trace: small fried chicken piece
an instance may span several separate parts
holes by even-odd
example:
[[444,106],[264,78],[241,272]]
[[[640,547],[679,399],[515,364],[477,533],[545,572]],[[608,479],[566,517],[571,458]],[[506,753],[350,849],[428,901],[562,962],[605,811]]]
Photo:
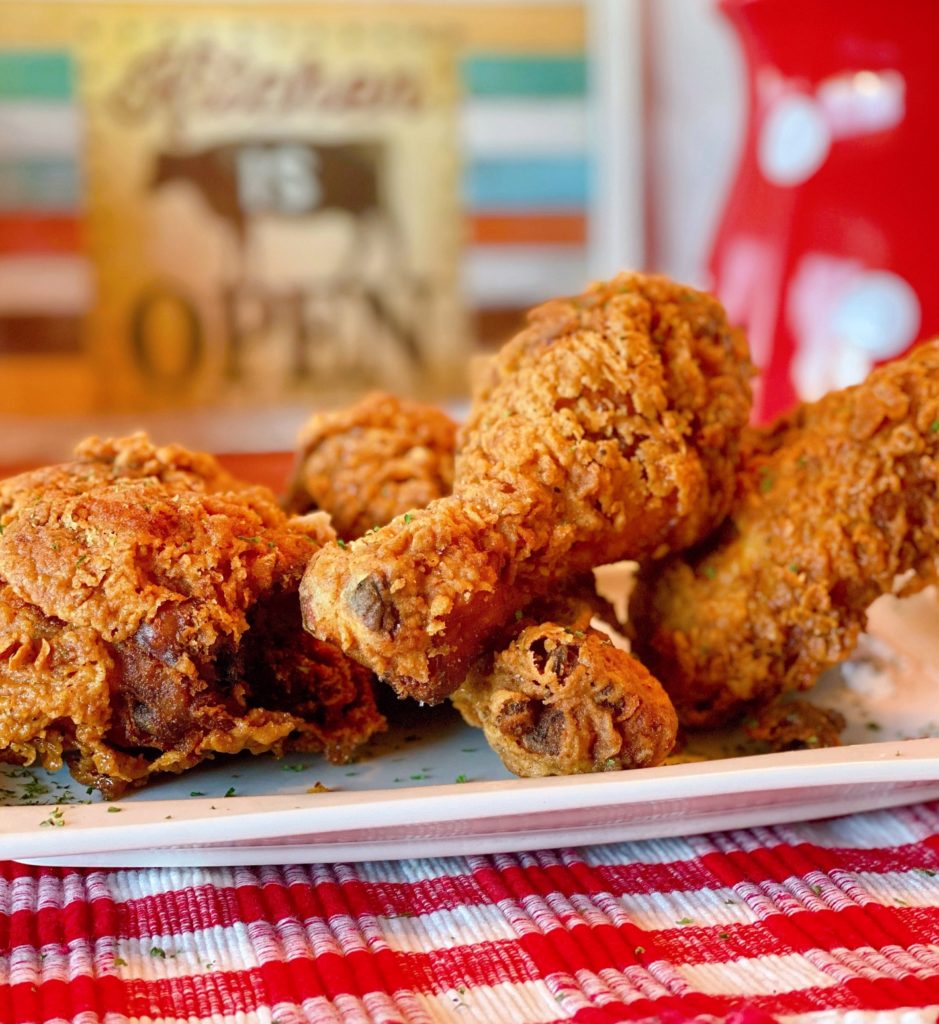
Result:
[[785,701],[779,701],[759,710],[755,718],[744,721],[744,728],[750,738],[764,743],[771,752],[838,746],[842,745],[840,735],[846,726],[846,719],[838,710],[818,706],[806,700],[794,699]]
[[57,770],[65,760],[76,779],[114,797],[158,772],[179,772],[216,753],[300,750],[322,752],[341,761],[384,724],[375,706],[369,673],[302,630],[296,589],[310,553],[335,538],[323,514],[287,519],[268,489],[237,484],[210,456],[188,452],[177,446],[155,447],[142,434],[121,440],[84,442],[73,462],[33,471],[0,483],[0,759]]
[[688,546],[711,531],[730,507],[740,434],[750,410],[750,365],[743,335],[731,329],[717,300],[659,277],[625,273],[574,298],[550,302],[531,312],[528,325],[488,366],[459,439],[453,493],[364,536],[344,549],[326,546],[312,558],[301,589],[305,625],[319,638],[331,641],[391,684],[400,695],[437,703],[460,685],[471,663],[513,613],[569,577],[619,558],[645,558]]
[[297,513],[319,508],[330,513],[333,526],[340,537],[350,541],[410,510],[424,507],[434,499],[450,493],[452,487],[456,424],[444,413],[435,407],[374,391],[349,408],[314,414],[300,431],[296,464],[286,499],[286,508]]
[[673,706],[656,679],[630,654],[613,646],[608,636],[590,627],[595,603],[574,593],[555,601],[535,602],[518,621],[513,639],[499,650],[481,657],[451,699],[467,723],[483,729],[487,741],[509,770],[522,777],[573,774],[653,766],[662,762],[676,742],[677,719]]
[[719,531],[693,553],[668,559],[644,575],[629,612],[635,628],[637,654],[671,694],[683,726],[709,726],[767,704],[783,692],[810,688],[822,671],[849,656],[865,626],[867,609],[878,595],[891,591],[899,574],[913,573],[905,589],[910,593],[936,581],[939,540],[939,340],[916,348],[908,357],[876,369],[866,382],[799,408],[767,428],[749,433],[734,509]]

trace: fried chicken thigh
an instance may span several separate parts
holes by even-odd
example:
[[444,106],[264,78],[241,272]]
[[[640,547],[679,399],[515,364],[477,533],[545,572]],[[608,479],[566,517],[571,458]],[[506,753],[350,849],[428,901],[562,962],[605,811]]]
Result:
[[340,538],[350,541],[410,510],[423,507],[452,490],[456,424],[438,408],[375,391],[348,408],[315,413],[301,429],[295,468],[288,488],[286,508],[299,513],[322,508],[330,513],[332,524]]
[[174,446],[159,448],[138,435],[118,441],[90,440],[79,447],[74,461],[0,482],[0,759],[57,769],[64,759],[77,779],[113,797],[157,772],[178,772],[215,753],[299,750],[324,752],[330,759],[343,760],[384,723],[375,706],[368,672],[302,631],[296,589],[310,554],[335,537],[324,514],[288,519],[265,488],[243,486],[225,473],[212,458]]
[[715,299],[658,277],[624,274],[573,299],[552,301],[531,312],[528,325],[492,362],[477,391],[458,446],[453,493],[346,546],[327,545],[314,555],[300,589],[306,627],[317,637],[332,642],[391,684],[399,694],[437,703],[459,686],[472,662],[514,613],[570,576],[619,558],[647,558],[687,547],[709,533],[725,517],[733,491],[739,439],[750,410],[750,366],[744,337],[730,328]]
[[901,574],[911,574],[904,587],[908,594],[936,581],[939,537],[939,340],[917,347],[908,357],[875,369],[866,382],[804,406],[769,427],[748,432],[737,494],[729,517],[716,534],[692,552],[670,558],[645,573],[630,610],[640,658],[663,683],[675,703],[682,723],[691,726],[718,725],[739,713],[764,706],[783,692],[811,688],[820,672],[849,656],[864,628],[867,610],[877,596],[891,591]]

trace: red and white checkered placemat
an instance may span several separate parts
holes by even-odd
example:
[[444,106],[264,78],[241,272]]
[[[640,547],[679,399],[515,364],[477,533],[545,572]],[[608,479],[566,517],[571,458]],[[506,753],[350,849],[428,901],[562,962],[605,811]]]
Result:
[[939,802],[821,822],[529,854],[356,864],[223,869],[67,870],[0,864],[0,1024],[203,1024],[432,1024],[440,1022],[491,1024],[611,1024],[622,1021],[835,1022],[854,1024],[936,1022],[939,1012]]

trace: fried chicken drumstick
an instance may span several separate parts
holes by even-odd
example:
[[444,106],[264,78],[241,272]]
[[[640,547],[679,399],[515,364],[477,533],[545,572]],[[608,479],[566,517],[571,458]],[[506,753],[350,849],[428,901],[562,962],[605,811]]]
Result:
[[588,585],[557,599],[534,602],[519,618],[510,641],[501,641],[498,649],[479,658],[451,699],[467,723],[482,729],[488,742],[511,772],[524,777],[574,774],[658,765],[673,750],[678,723],[673,705],[656,679],[630,654],[613,646],[608,636],[592,626],[597,601],[587,593]]
[[310,553],[335,538],[323,515],[287,519],[267,489],[236,483],[212,458],[174,446],[156,448],[141,434],[115,442],[83,442],[72,461],[0,482],[0,760],[58,769],[65,760],[75,778],[113,798],[157,772],[179,772],[216,753],[311,750],[341,761],[385,723],[374,704],[370,673],[302,630],[296,590]]
[[714,726],[739,713],[764,706],[780,693],[812,687],[820,672],[849,656],[865,626],[867,610],[876,597],[892,590],[899,575],[913,573],[904,590],[909,594],[937,580],[939,541],[939,340],[920,346],[903,359],[876,369],[866,382],[797,409],[768,428],[748,432],[739,487],[730,516],[717,533],[692,553],[669,558],[646,574],[630,608],[639,657],[663,683],[675,703],[683,725]]
[[300,432],[295,468],[287,490],[286,507],[293,512],[301,513],[320,508],[329,511],[332,524],[340,538],[350,541],[410,510],[423,507],[452,490],[456,424],[438,408],[375,391],[348,408],[315,413]]
[[344,547],[329,544],[314,555],[300,588],[305,625],[319,639],[331,641],[392,685],[399,694],[437,703],[461,684],[472,661],[513,613],[566,578],[619,558],[646,558],[686,547],[708,534],[725,516],[732,494],[739,436],[750,412],[749,360],[743,335],[729,328],[723,310],[713,298],[659,278],[626,273],[573,299],[551,301],[530,313],[528,326],[499,353],[477,392],[458,447],[453,493]]

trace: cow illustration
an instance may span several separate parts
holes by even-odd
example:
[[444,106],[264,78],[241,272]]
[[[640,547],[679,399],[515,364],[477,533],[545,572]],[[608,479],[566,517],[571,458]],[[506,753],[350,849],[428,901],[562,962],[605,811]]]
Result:
[[291,222],[300,225],[327,212],[343,212],[352,219],[351,244],[339,270],[354,268],[360,259],[368,231],[378,224],[397,241],[383,195],[384,148],[378,142],[322,143],[293,139],[263,140],[253,139],[223,143],[194,150],[161,152],[156,155],[149,186],[153,191],[175,183],[189,185],[204,204],[228,226],[238,247],[244,267],[249,259],[250,231],[261,219]]

